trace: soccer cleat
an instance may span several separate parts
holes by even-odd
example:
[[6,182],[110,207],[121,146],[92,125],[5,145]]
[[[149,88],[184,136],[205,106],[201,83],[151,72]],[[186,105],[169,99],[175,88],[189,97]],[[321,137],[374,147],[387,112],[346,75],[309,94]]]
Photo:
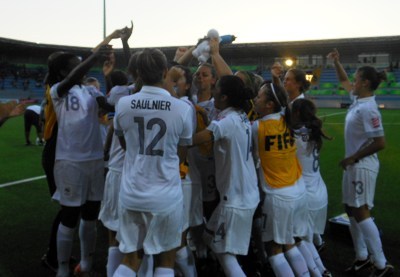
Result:
[[392,265],[388,264],[387,264],[384,269],[377,269],[376,267],[370,276],[371,277],[384,277],[393,275],[394,271],[394,267]]
[[364,269],[372,267],[373,264],[371,262],[369,258],[365,259],[367,260],[357,260],[353,262],[352,266],[351,266],[344,271],[348,274],[353,274],[353,275],[359,272]]

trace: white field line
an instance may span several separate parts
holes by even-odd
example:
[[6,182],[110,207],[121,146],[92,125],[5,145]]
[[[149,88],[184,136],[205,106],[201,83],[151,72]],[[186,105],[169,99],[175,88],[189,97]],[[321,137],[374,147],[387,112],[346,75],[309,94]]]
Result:
[[[334,113],[330,114],[318,116],[321,118],[328,117],[332,116],[339,115],[347,113],[347,111],[342,112]],[[345,123],[343,122],[339,123],[335,123],[323,122],[324,125],[342,125]],[[400,123],[383,123],[384,126],[390,126],[392,125],[396,126],[400,125]]]
[[328,117],[332,116],[339,115],[347,113],[347,111],[345,111],[343,112],[334,113],[325,115],[318,116],[322,118],[324,117]]
[[10,182],[4,184],[0,184],[0,188],[2,188],[10,186],[19,184],[28,182],[37,180],[42,179],[43,179],[47,176],[44,175],[43,176],[39,176],[25,179],[16,181]]
[[[0,184],[0,188],[6,187],[14,185],[28,182],[45,178],[46,176],[44,175],[42,176],[34,177],[17,181],[7,183],[3,184]],[[326,117],[334,116],[337,115],[344,114],[348,111],[343,111],[345,112],[341,112],[324,115],[320,116],[321,118]],[[324,125],[343,125],[344,123],[345,122],[339,123],[332,123],[324,122]],[[400,125],[400,123],[385,123],[382,125]]]

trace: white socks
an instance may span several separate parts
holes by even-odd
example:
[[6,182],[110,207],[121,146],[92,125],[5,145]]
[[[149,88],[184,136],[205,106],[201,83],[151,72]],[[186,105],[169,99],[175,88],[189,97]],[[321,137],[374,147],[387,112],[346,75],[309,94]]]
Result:
[[[132,269],[125,265],[121,264],[122,265],[119,265],[117,269],[114,273],[113,277],[135,277],[137,276],[135,272]],[[109,277],[111,277],[110,275]]]
[[385,268],[387,262],[384,254],[380,237],[379,231],[376,225],[370,217],[358,223],[358,225],[364,237],[366,245],[367,245],[368,249],[372,256],[372,259],[375,265],[379,269]]
[[223,269],[226,276],[229,277],[246,277],[246,276],[243,271],[239,264],[235,255],[227,253],[214,253],[217,257],[219,262]]
[[281,254],[274,255],[269,257],[268,259],[274,272],[276,276],[277,277],[293,277],[295,276],[290,266],[283,253],[279,253]]
[[314,244],[309,242],[303,241],[305,243],[309,250],[314,260],[314,261],[318,268],[321,274],[323,274],[326,270],[325,266],[323,264],[319,254]]
[[296,246],[287,251],[284,254],[291,267],[296,275],[296,276],[303,277],[310,276],[305,259],[304,258]]
[[170,268],[161,267],[157,267],[154,272],[154,277],[174,277],[175,273],[174,274],[174,269]]
[[95,251],[96,241],[96,235],[97,231],[96,224],[96,220],[90,221],[82,220],[80,221],[79,232],[80,243],[81,255],[80,266],[82,272],[87,272],[91,271],[93,263],[93,256]]
[[73,241],[75,229],[67,227],[60,223],[58,228],[57,235],[57,246],[58,266],[57,277],[68,277],[69,275],[69,262],[72,250]]
[[365,244],[364,236],[357,222],[354,217],[349,217],[350,223],[350,227],[349,227],[352,239],[357,260],[366,260],[368,257],[368,251],[366,243]]
[[321,272],[320,272],[318,267],[315,262],[313,257],[305,241],[303,239],[297,246],[297,247],[301,253],[306,262],[307,267],[312,277],[322,277]]
[[120,252],[119,248],[115,246],[111,247],[109,247],[108,252],[108,256],[106,268],[107,272],[107,276],[109,277],[113,276],[114,273],[118,267],[121,263],[124,256],[124,254]]
[[184,246],[184,247],[177,251],[176,253],[176,257],[175,262],[185,277],[196,277],[197,273],[195,265],[195,261],[192,253],[188,246]]

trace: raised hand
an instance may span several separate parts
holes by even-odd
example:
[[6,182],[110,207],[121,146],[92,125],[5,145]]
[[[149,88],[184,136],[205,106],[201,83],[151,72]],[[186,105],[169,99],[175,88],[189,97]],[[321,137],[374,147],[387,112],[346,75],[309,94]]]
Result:
[[120,32],[120,37],[122,41],[128,41],[132,33],[134,25],[133,26],[133,22],[131,19],[131,26],[129,29],[127,26],[119,30]]
[[109,76],[114,69],[115,65],[115,55],[113,51],[105,61],[104,60],[103,67],[103,74],[105,77]]
[[335,47],[332,52],[328,53],[327,58],[332,60],[335,61],[339,61],[340,56],[338,51]]

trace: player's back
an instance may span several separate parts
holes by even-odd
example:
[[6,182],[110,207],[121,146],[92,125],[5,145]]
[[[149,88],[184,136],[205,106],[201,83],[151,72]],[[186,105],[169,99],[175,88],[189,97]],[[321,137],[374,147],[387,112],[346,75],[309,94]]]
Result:
[[190,106],[182,101],[171,96],[167,91],[156,87],[144,86],[139,93],[123,98],[118,102],[115,124],[115,128],[118,132],[122,131],[126,141],[126,155],[124,165],[122,184],[123,204],[129,208],[148,211],[161,210],[168,206],[171,200],[181,198],[182,194],[180,185],[179,160],[177,153],[178,144],[185,145],[191,145],[192,127]]

